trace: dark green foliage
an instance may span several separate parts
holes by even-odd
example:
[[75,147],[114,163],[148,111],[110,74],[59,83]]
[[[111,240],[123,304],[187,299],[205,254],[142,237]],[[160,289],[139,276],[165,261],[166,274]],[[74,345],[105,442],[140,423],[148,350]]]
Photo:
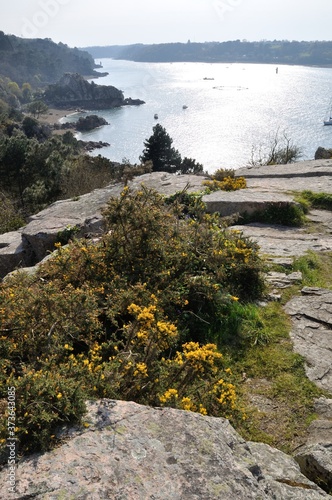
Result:
[[195,161],[197,160],[185,157],[182,161],[180,153],[172,145],[173,141],[165,129],[159,124],[153,127],[153,133],[151,137],[144,142],[145,149],[139,159],[144,163],[151,160],[153,164],[153,171],[164,171],[173,173],[178,172],[184,174],[188,173],[197,174],[203,172],[203,166]]
[[315,193],[309,190],[308,190],[301,192],[301,198],[304,198],[309,203],[311,207],[316,208],[330,210],[332,210],[332,194],[328,193],[320,192],[322,193]]
[[269,203],[264,211],[256,211],[255,213],[248,215],[249,214],[244,214],[241,219],[241,223],[260,222],[270,224],[276,224],[293,227],[298,227],[303,225],[305,220],[304,211],[301,205],[290,203]]
[[45,103],[41,100],[36,100],[27,105],[27,111],[33,115],[33,116],[38,118],[41,114],[46,114],[48,110],[48,107],[46,103]]
[[[70,48],[66,45],[62,43],[57,44],[49,39],[42,39],[38,38],[26,39],[20,38],[13,35],[4,35],[3,33],[0,42],[4,49],[0,51],[0,74],[6,75],[12,80],[21,85],[27,82],[31,84],[35,87],[39,85],[55,82],[66,72],[77,72],[84,75],[90,75],[97,74],[94,70],[95,64],[91,55],[83,51],[76,48]],[[24,99],[28,98],[28,93],[26,89]]]
[[179,169],[181,174],[199,174],[203,172],[203,165],[197,162],[194,159],[185,157],[182,161],[180,165],[180,169]]
[[145,148],[139,159],[143,162],[150,160],[153,162],[153,171],[161,171],[174,172],[180,169],[181,159],[180,152],[171,146],[173,141],[165,129],[165,128],[158,124],[153,127],[153,134],[149,139],[144,142]]
[[76,129],[81,132],[88,131],[92,130],[103,125],[108,125],[107,121],[103,118],[96,115],[89,115],[85,117],[80,117],[76,123]]
[[42,125],[34,118],[27,116],[23,119],[22,125],[22,129],[27,137],[30,138],[36,137],[39,140],[44,140],[50,137],[51,135],[51,128],[46,125]]

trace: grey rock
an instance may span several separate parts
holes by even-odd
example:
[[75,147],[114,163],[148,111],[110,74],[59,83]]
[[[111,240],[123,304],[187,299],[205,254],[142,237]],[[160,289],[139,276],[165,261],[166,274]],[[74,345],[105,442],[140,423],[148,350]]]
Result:
[[247,183],[247,187],[253,189],[265,189],[272,192],[279,191],[283,192],[309,190],[316,192],[323,192],[332,193],[332,159],[315,160],[303,161],[291,164],[270,166],[244,167],[236,170],[235,176],[245,176]]
[[319,397],[315,402],[315,410],[320,416],[321,417],[332,420],[332,399],[329,399],[325,397]]
[[315,477],[315,482],[320,485],[325,491],[332,492],[332,455],[331,446],[316,444],[317,445],[307,446],[297,454],[295,458],[298,463],[303,474],[310,479]]
[[315,160],[324,159],[331,159],[332,157],[332,149],[327,149],[322,147],[318,147],[315,153]]
[[279,257],[270,257],[266,259],[269,262],[287,269],[292,268],[294,260],[293,258],[289,257],[290,258],[284,257],[285,258]]
[[296,204],[291,196],[281,193],[271,193],[273,192],[245,189],[229,192],[221,191],[216,191],[203,196],[202,200],[206,204],[208,212],[218,212],[223,216],[229,216],[235,214],[246,214],[250,215],[256,212],[262,212],[269,206],[274,205],[278,207],[290,204]]
[[290,335],[294,345],[294,350],[303,356],[306,361],[306,373],[309,379],[313,381],[318,387],[331,391],[332,387],[332,314],[332,291],[318,288],[311,289],[305,288],[303,296],[297,296],[291,299],[285,306],[285,312],[292,317],[292,327]]
[[[250,442],[248,444],[250,451],[259,464],[263,475],[266,481],[271,481],[274,486],[274,490],[276,497],[290,500],[298,498],[315,498],[317,491],[313,487],[313,483],[306,477],[302,474],[299,466],[292,458],[280,451],[266,444]],[[284,485],[292,486],[292,489],[285,491]]]
[[315,410],[319,417],[311,423],[308,429],[308,436],[307,443],[298,450],[295,459],[299,464],[302,472],[310,479],[315,478],[316,483],[318,479],[318,484],[327,491],[332,491],[332,399],[328,399],[324,397],[320,397],[315,402]]
[[302,281],[302,273],[300,272],[294,272],[289,274],[278,272],[273,272],[271,271],[266,274],[266,280],[270,283],[277,288],[281,288],[280,289],[289,287],[293,285],[294,283],[298,283]]
[[[298,466],[292,458],[266,445],[248,443],[234,430],[226,419],[203,416],[195,413],[166,408],[150,408],[130,402],[103,400],[88,403],[88,413],[86,420],[91,426],[87,429],[71,429],[64,443],[51,452],[29,457],[19,463],[17,469],[17,486],[15,498],[19,500],[30,498],[47,500],[65,498],[85,499],[178,500],[217,500],[243,499],[300,500],[327,498],[327,494],[301,474]],[[0,473],[0,490],[5,491],[7,474],[4,468]]]
[[27,250],[24,246],[22,242],[22,236],[20,231],[13,231],[0,235],[0,278],[3,278],[8,272],[8,270],[12,270],[20,266],[29,266],[32,262],[31,256]]
[[269,256],[284,257],[296,257],[304,255],[310,250],[317,252],[328,251],[332,251],[332,239],[329,235],[313,233],[308,234],[301,228],[294,228],[286,226],[276,225],[270,225],[259,223],[252,223],[244,226],[238,225],[232,226],[232,229],[239,230],[246,236],[257,242],[260,248],[262,254]]

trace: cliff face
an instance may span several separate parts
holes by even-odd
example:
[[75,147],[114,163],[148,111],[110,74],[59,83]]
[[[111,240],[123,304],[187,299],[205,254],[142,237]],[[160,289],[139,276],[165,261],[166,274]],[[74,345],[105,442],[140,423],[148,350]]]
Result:
[[51,85],[46,89],[44,97],[47,103],[54,106],[66,108],[70,107],[90,109],[104,109],[122,106],[129,104],[135,104],[133,105],[143,104],[143,101],[130,99],[125,99],[122,91],[112,86],[98,85],[93,82],[90,83],[77,73],[65,73],[58,83]]

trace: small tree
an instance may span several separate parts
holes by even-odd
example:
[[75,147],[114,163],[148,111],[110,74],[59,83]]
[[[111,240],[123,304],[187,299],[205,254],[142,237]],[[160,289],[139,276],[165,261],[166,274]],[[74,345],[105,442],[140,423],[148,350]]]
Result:
[[144,142],[145,149],[139,159],[144,163],[150,159],[153,163],[153,171],[160,171],[175,172],[181,169],[181,163],[182,161],[180,153],[172,145],[173,141],[165,129],[165,128],[158,124],[153,127],[153,133],[151,137]]
[[298,146],[294,145],[290,138],[287,135],[284,131],[281,139],[278,130],[273,139],[270,140],[269,150],[263,154],[260,147],[257,153],[257,151],[253,146],[252,150],[251,159],[249,163],[250,166],[256,166],[284,164],[293,163],[297,161],[302,155],[301,149]]
[[36,100],[32,102],[27,106],[27,108],[28,112],[32,114],[35,118],[36,116],[38,119],[41,114],[45,114],[48,110],[48,107],[46,103],[40,100]]

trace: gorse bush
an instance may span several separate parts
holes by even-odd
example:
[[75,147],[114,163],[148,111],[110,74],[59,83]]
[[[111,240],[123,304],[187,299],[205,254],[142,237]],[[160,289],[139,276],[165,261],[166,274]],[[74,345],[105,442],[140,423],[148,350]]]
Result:
[[224,169],[220,168],[214,172],[211,176],[211,180],[203,181],[203,185],[206,186],[209,191],[223,190],[224,191],[232,191],[247,188],[246,178],[242,177],[235,178],[235,171],[232,169]]
[[[166,204],[160,194],[143,188],[133,194],[126,186],[119,198],[111,199],[104,213],[107,232],[98,242],[77,241],[63,247],[58,242],[56,254],[40,267],[36,275],[30,276],[20,273],[6,280],[0,287],[1,389],[0,398],[6,398],[6,386],[15,386],[17,397],[17,435],[24,451],[47,448],[55,439],[57,427],[64,423],[80,421],[84,412],[84,399],[102,397],[129,400],[157,406],[171,406],[217,416],[225,415],[234,421],[243,418],[231,369],[218,348],[229,325],[227,319],[240,300],[254,300],[260,297],[264,287],[261,272],[262,266],[256,245],[237,232],[225,230],[218,222],[218,218],[199,212],[184,216],[177,203]],[[5,439],[6,429],[3,425],[1,438]]]
[[246,181],[244,177],[232,178],[234,177],[226,177],[222,180],[217,180],[215,179],[203,181],[203,185],[207,187],[212,191],[220,190],[227,191],[233,191],[246,188],[247,186]]

